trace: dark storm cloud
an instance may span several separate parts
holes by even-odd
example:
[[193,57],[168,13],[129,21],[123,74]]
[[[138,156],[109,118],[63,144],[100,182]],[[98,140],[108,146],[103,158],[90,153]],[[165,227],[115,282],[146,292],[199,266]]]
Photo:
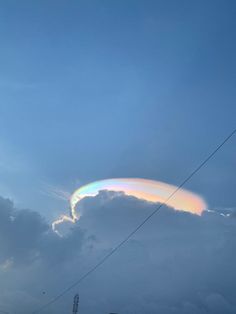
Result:
[[[209,313],[234,313],[236,308],[235,296],[236,286],[236,252],[236,221],[233,216],[226,217],[216,212],[205,212],[201,217],[163,207],[161,211],[115,255],[110,258],[103,266],[80,286],[81,300],[81,312],[90,314],[97,313],[105,313],[114,310],[120,313],[162,313],[167,314],[188,313],[192,314]],[[10,201],[1,199],[1,242],[11,249],[1,251],[1,269],[2,279],[0,287],[6,286],[5,293],[0,299],[3,304],[18,313],[34,309],[71,284],[108,252],[154,209],[155,205],[119,194],[101,192],[97,197],[85,199],[82,204],[83,215],[76,225],[67,226],[72,229],[62,238],[58,237],[38,214],[23,210],[16,210]],[[73,293],[77,290],[73,290],[44,313],[62,313],[70,309]],[[24,295],[20,310],[15,303],[9,302],[9,296]],[[3,261],[14,259],[14,264],[3,267]],[[8,230],[16,230],[16,237]],[[46,295],[41,294],[46,288]]]
[[42,234],[48,230],[48,226],[42,218],[38,213],[27,210],[15,210],[12,202],[6,199],[0,198],[0,242],[1,244],[0,259],[3,263],[4,260],[11,259],[18,263],[22,262],[31,261],[34,257],[37,251]]
[[12,201],[0,197],[0,243],[1,247],[0,256],[0,263],[4,264],[5,263],[11,262],[12,266],[16,265],[26,265],[38,260],[40,260],[46,263],[55,263],[59,260],[61,264],[66,259],[68,255],[71,256],[71,247],[76,243],[77,247],[79,247],[83,238],[83,233],[78,227],[72,234],[65,238],[60,238],[51,230],[51,226],[42,218],[39,213],[28,210],[19,210],[15,209]]

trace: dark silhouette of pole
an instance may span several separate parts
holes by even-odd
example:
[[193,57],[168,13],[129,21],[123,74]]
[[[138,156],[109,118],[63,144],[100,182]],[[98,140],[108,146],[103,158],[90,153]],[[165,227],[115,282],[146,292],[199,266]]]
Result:
[[73,314],[77,314],[78,312],[79,297],[79,294],[76,294],[74,297],[73,310]]

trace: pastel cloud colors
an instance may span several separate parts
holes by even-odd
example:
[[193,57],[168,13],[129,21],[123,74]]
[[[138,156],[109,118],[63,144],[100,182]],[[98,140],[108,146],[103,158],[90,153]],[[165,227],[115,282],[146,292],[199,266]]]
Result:
[[99,191],[106,190],[106,191],[121,192],[128,196],[132,196],[138,199],[154,203],[162,203],[177,210],[185,211],[194,214],[201,215],[203,211],[207,206],[204,200],[196,194],[181,188],[171,197],[172,193],[176,191],[177,187],[163,182],[145,179],[135,178],[116,178],[112,179],[109,179],[98,181],[82,186],[73,193],[70,199],[70,216],[62,216],[52,224],[54,230],[56,225],[66,221],[74,222],[80,218],[81,214],[79,207],[79,202],[86,197],[94,197],[99,194]]

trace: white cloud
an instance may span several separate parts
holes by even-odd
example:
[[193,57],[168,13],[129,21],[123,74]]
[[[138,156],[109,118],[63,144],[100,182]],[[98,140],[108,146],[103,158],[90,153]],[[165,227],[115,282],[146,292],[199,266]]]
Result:
[[[169,208],[165,207],[118,252],[114,255],[96,272],[89,277],[77,288],[49,308],[45,313],[62,313],[70,310],[74,293],[79,289],[81,296],[80,310],[89,314],[106,312],[131,313],[155,313],[174,314],[180,313],[197,314],[214,313],[234,314],[236,307],[236,254],[234,249],[236,242],[236,220],[231,217],[222,216],[216,212],[207,212],[201,217],[182,212],[177,212]],[[83,204],[83,216],[65,237],[61,238],[54,234],[43,218],[33,212],[16,210],[11,202],[0,198],[0,242],[6,244],[0,255],[3,264],[8,260],[15,261],[9,269],[0,270],[1,276],[0,289],[4,289],[5,300],[1,301],[5,309],[10,303],[5,301],[11,295],[22,293],[25,297],[21,300],[21,309],[14,298],[10,308],[17,313],[29,312],[46,302],[66,288],[98,261],[147,215],[152,210],[154,205],[121,195],[110,197],[109,193],[100,193],[97,197],[84,199]]]

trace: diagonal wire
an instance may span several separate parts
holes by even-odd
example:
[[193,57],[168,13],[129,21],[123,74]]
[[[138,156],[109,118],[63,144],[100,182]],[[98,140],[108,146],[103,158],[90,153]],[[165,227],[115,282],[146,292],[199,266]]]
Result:
[[97,269],[110,257],[124,245],[138,230],[158,212],[163,206],[167,202],[194,176],[224,145],[236,132],[235,128],[205,159],[197,166],[167,198],[150,214],[131,232],[114,248],[106,255],[96,264],[76,281],[51,300],[31,313],[34,314],[39,312],[45,309],[58,300],[71,290]]

